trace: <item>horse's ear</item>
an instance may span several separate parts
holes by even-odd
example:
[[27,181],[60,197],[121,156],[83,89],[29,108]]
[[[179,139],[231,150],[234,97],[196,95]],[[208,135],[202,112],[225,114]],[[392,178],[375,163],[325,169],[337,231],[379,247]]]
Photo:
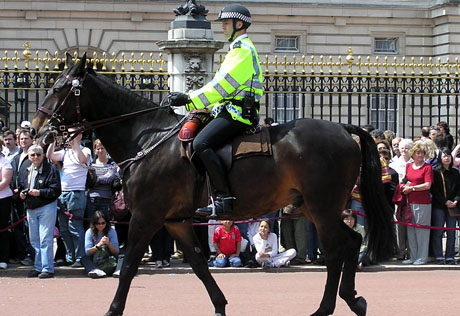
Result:
[[66,52],[66,64],[68,68],[69,66],[69,68],[73,66],[74,64],[72,57],[70,54]]
[[86,52],[85,52],[79,61],[76,65],[77,66],[76,69],[75,74],[79,74],[80,75],[84,73],[86,65]]

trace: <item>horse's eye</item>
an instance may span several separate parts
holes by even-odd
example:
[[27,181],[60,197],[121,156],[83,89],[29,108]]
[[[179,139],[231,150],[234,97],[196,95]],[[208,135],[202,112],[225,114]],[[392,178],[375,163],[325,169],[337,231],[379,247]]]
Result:
[[53,89],[53,93],[58,93],[60,90],[60,88],[57,88],[57,87]]

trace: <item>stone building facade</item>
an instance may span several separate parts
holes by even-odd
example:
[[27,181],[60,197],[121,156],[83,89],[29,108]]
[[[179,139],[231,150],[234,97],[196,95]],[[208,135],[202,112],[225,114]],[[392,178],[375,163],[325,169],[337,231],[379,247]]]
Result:
[[[377,54],[401,56],[455,58],[460,49],[460,0],[390,0],[382,1],[342,0],[312,1],[308,0],[264,1],[243,1],[253,14],[253,24],[249,30],[261,55],[321,55],[330,56],[345,55],[349,46],[355,54],[364,56]],[[0,51],[22,51],[24,42],[30,42],[32,51],[60,53],[65,51],[114,52],[118,57],[121,52],[160,52],[156,42],[167,39],[167,32],[174,17],[172,10],[185,2],[177,0],[160,0],[156,1],[138,0],[107,0],[89,1],[63,0],[53,1],[47,0],[29,1],[1,0],[0,5]],[[221,8],[232,1],[216,1],[202,0],[197,2],[209,9],[208,20],[213,21]],[[223,38],[219,23],[212,24],[216,39]]]

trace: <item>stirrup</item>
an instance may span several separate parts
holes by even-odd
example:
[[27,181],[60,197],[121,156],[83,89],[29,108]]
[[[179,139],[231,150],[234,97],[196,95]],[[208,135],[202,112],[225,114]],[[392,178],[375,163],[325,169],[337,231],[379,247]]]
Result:
[[[208,218],[215,218],[221,215],[226,216],[230,216],[232,212],[226,212],[225,209],[225,203],[233,203],[232,202],[231,200],[237,199],[234,197],[229,196],[231,197],[217,197],[216,201],[211,198],[211,203],[208,207],[198,208],[195,212],[195,214],[199,216],[204,216]],[[221,211],[217,212],[217,211],[220,207]],[[231,204],[230,205],[230,209],[233,209],[232,208]],[[227,202],[224,201],[227,200]]]

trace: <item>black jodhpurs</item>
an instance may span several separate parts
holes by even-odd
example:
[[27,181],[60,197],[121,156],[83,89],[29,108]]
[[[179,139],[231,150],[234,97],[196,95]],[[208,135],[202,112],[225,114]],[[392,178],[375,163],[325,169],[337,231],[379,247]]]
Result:
[[222,165],[219,158],[214,151],[228,142],[236,136],[242,134],[249,126],[241,122],[232,119],[231,116],[224,107],[222,112],[215,118],[198,134],[193,143],[194,150],[205,166],[207,170],[212,184],[215,190],[217,195],[228,196],[232,194],[228,183],[226,171]]

